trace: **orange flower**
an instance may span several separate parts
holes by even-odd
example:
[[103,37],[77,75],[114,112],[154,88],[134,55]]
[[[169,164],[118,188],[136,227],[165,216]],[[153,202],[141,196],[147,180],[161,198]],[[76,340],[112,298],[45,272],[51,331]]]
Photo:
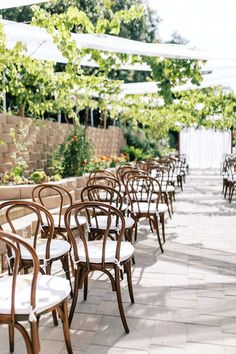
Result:
[[78,136],[77,135],[73,135],[75,136],[72,136],[71,140],[74,142],[76,142],[78,140]]

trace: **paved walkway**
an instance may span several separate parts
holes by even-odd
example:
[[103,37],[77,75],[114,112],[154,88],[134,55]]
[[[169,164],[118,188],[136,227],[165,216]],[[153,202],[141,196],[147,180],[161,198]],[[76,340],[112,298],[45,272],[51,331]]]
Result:
[[[123,281],[123,299],[130,331],[129,335],[125,335],[119,316],[115,295],[111,290],[109,282],[102,275],[98,280],[94,275],[90,282],[90,289],[87,302],[79,301],[71,331],[74,354],[94,353],[125,354],[141,353],[176,354],[236,354],[236,202],[229,206],[220,193],[222,180],[218,177],[204,175],[200,176],[188,176],[183,194],[178,192],[173,219],[168,221],[166,229],[167,238],[164,255],[160,254],[155,237],[148,230],[147,226],[142,225],[136,247],[136,264],[133,270],[135,305],[130,304],[125,281]],[[66,354],[61,328],[53,328],[50,316],[41,321],[41,341],[43,354]],[[0,329],[0,353],[7,353],[7,330]],[[15,353],[26,353],[19,338]]]

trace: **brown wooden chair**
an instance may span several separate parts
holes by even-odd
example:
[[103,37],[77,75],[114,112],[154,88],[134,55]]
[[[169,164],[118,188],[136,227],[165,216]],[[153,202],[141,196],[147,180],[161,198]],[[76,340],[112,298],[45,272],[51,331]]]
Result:
[[[54,234],[54,222],[51,213],[43,206],[34,202],[19,200],[13,200],[1,203],[0,205],[0,210],[5,216],[5,223],[0,225],[0,229],[6,231],[10,231],[14,233],[19,233],[20,226],[19,219],[14,219],[17,212],[21,211],[22,214],[26,215],[30,214],[31,222],[25,226],[31,230],[26,236],[23,234],[25,241],[32,246],[35,250],[39,259],[41,273],[45,273],[50,274],[52,263],[55,261],[60,260],[67,275],[67,278],[70,279],[69,275],[68,258],[71,247],[69,242],[65,240],[58,240],[53,238]],[[32,259],[30,254],[24,249],[21,253],[21,264],[26,274],[32,265]],[[45,228],[45,224],[43,220],[46,220],[47,225]],[[12,258],[11,265],[15,262]],[[23,222],[22,218],[20,222]]]
[[159,165],[150,165],[148,169],[148,172],[150,176],[156,179],[159,183],[161,187],[161,191],[164,198],[164,200],[168,207],[168,212],[171,219],[171,214],[173,214],[173,202],[175,199],[175,188],[171,182],[169,173],[169,169],[161,166]]
[[[14,335],[15,327],[22,335],[26,345],[27,354],[37,354],[40,352],[39,331],[39,323],[41,315],[56,310],[59,314],[62,321],[66,347],[69,354],[73,353],[71,345],[68,321],[67,298],[70,292],[70,284],[66,279],[50,275],[39,275],[40,262],[35,251],[30,244],[17,235],[0,231],[0,241],[4,243],[8,250],[9,254],[14,255],[14,262],[12,265],[12,274],[0,278],[0,324],[7,324],[9,331],[9,342],[10,352],[14,352]],[[22,264],[22,253],[28,253],[32,261],[32,274],[19,274]],[[30,324],[30,334],[20,322],[27,322]]]
[[[137,226],[140,218],[147,218],[149,222],[152,229],[156,230],[157,237],[161,251],[164,252],[159,232],[159,218],[161,223],[162,227],[163,242],[165,242],[165,226],[164,224],[165,220],[164,215],[168,208],[166,204],[161,202],[161,187],[157,180],[150,176],[142,175],[138,175],[130,178],[127,182],[126,191],[130,205],[129,206],[129,210],[132,216],[135,220]],[[137,228],[136,226],[135,234],[135,241],[137,238]]]
[[[126,211],[128,207],[124,202],[122,195],[115,189],[111,187],[100,185],[94,185],[92,186],[88,186],[83,189],[81,193],[81,198],[82,202],[87,201],[95,201],[105,203],[111,205],[121,211],[124,216],[125,222],[125,229],[126,237],[132,244],[132,239],[133,229],[135,225],[135,220],[129,216],[125,216]],[[96,220],[98,223],[96,229],[100,229],[103,231],[106,227],[106,217],[102,216],[97,216],[91,221],[92,225]],[[112,232],[116,233],[116,226]],[[134,263],[134,257],[133,260]]]
[[[120,283],[120,276],[123,269],[127,275],[128,286],[131,302],[134,303],[131,275],[131,262],[134,251],[132,244],[127,241],[123,241],[125,229],[125,221],[124,217],[120,211],[114,207],[105,203],[88,201],[75,204],[68,208],[65,214],[65,222],[69,238],[72,245],[72,249],[74,260],[75,273],[74,292],[69,317],[69,323],[71,324],[73,317],[78,296],[79,289],[83,288],[83,283],[87,287],[86,279],[88,279],[88,273],[95,271],[99,271],[103,272],[109,277],[112,286],[112,290],[116,292],[121,319],[126,333],[128,333],[129,329],[126,320],[122,302]],[[99,234],[94,238],[94,232],[99,223],[97,217],[103,214],[106,219],[104,230],[99,229]],[[76,239],[70,227],[70,218],[74,213],[77,223],[79,237]],[[83,227],[79,222],[79,216],[82,214],[87,216],[87,227]],[[111,240],[109,236],[114,230],[116,227],[116,240]],[[93,241],[89,241],[91,238],[91,233]],[[114,276],[111,274],[114,270]],[[92,220],[95,220],[93,225]]]
[[[67,240],[66,234],[66,230],[64,222],[64,210],[68,207],[72,205],[73,201],[72,197],[69,191],[64,187],[56,184],[48,183],[38,185],[33,189],[32,194],[32,200],[40,204],[50,210],[54,208],[52,215],[54,223],[54,237],[60,237]],[[76,230],[76,224],[74,219],[72,216],[71,221],[71,228]],[[47,229],[47,220],[43,217],[44,228]],[[80,223],[86,222],[86,218],[81,218]],[[55,201],[52,204],[52,199]]]

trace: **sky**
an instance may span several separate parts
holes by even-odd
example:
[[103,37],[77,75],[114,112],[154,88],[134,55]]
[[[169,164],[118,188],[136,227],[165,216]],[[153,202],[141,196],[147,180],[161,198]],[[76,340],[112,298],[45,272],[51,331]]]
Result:
[[162,21],[158,26],[160,36],[163,41],[170,39],[173,32],[177,31],[180,35],[189,40],[189,44],[197,47],[200,49],[206,49],[214,51],[226,51],[230,53],[236,53],[236,0],[146,0],[150,8],[156,9]]

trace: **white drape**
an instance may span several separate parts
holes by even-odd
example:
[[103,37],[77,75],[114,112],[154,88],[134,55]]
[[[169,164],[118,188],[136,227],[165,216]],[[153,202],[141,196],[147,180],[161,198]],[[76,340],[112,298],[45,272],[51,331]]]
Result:
[[200,168],[204,169],[215,168],[220,169],[223,155],[231,152],[231,131],[225,131],[223,132],[210,129],[201,128],[197,129],[193,128],[184,128],[180,133],[180,152],[186,154],[187,158],[190,168]]

